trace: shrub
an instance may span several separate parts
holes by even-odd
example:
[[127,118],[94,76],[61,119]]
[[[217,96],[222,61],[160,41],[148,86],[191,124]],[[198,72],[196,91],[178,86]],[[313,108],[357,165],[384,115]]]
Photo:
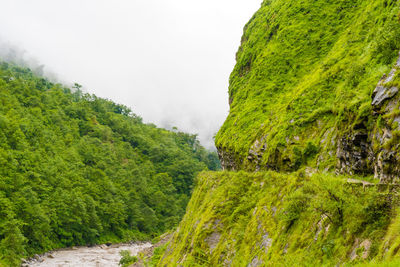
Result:
[[131,256],[129,251],[127,250],[123,250],[119,252],[122,257],[119,262],[119,265],[123,266],[121,267],[126,267],[138,261],[138,258],[135,256]]

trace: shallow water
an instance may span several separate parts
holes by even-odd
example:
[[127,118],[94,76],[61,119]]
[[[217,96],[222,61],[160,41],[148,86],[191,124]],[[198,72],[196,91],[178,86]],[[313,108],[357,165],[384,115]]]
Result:
[[47,253],[28,263],[22,266],[37,267],[92,267],[119,266],[118,264],[121,257],[119,252],[123,250],[129,250],[130,254],[135,256],[143,249],[151,247],[151,243],[143,243],[139,244],[123,244],[107,246],[105,245],[90,247],[76,247],[67,249],[63,249]]

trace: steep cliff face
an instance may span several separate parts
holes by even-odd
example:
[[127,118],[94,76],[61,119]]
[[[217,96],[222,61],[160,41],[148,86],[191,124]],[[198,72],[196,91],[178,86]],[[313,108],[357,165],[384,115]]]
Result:
[[355,1],[304,0],[300,1],[265,0],[260,9],[246,26],[241,46],[237,54],[237,63],[231,75],[229,92],[230,114],[216,137],[216,143],[225,172],[201,174],[184,218],[175,233],[159,265],[164,266],[343,266],[347,264],[399,266],[400,219],[398,215],[400,164],[400,18],[400,0]]
[[342,173],[355,174],[359,173],[364,174],[372,174],[383,183],[398,183],[400,174],[400,156],[399,131],[400,115],[399,111],[400,97],[398,93],[400,84],[399,80],[400,72],[400,57],[390,73],[382,77],[372,94],[371,111],[356,125],[352,127],[351,131],[342,135],[339,140],[336,154],[338,161],[337,168],[338,172]]
[[399,182],[400,172],[400,145],[399,141],[400,119],[399,107],[400,103],[400,96],[398,93],[400,86],[400,57],[395,66],[389,74],[388,76],[383,76],[373,93],[373,99],[372,103],[374,116],[376,119],[376,123],[373,131],[371,134],[374,156],[374,169],[375,177],[379,178],[382,182]]
[[[322,170],[335,170],[339,172],[371,174],[375,173],[384,180],[392,179],[394,175],[383,170],[390,162],[397,162],[396,156],[375,147],[381,141],[384,129],[392,131],[391,122],[379,115],[388,112],[397,108],[393,100],[397,92],[397,67],[389,73],[395,64],[400,47],[399,1],[380,0],[376,1],[271,1],[267,0],[246,26],[237,57],[237,63],[231,75],[229,92],[230,114],[216,137],[216,144],[225,169],[232,170],[245,169],[250,170],[271,169],[281,171],[294,171],[304,166],[309,166]],[[386,126],[374,124],[383,120]],[[375,129],[378,135],[370,133]],[[381,80],[385,73],[389,75]]]

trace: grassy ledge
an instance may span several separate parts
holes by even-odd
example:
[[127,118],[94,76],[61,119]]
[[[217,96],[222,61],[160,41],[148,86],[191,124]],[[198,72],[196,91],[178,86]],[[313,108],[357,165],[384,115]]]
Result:
[[395,207],[399,203],[396,193],[375,186],[365,187],[347,182],[346,177],[319,173],[307,177],[303,171],[291,174],[268,172],[250,173],[242,172],[204,172],[198,176],[197,185],[184,217],[158,266],[244,266],[250,264],[254,266],[262,265],[273,266],[310,266],[365,265],[372,260],[371,265],[386,262],[390,266],[398,261],[397,257],[400,246],[400,218]]

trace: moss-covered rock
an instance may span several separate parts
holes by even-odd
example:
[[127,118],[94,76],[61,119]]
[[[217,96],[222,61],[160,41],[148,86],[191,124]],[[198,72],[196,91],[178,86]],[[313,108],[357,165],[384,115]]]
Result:
[[[245,169],[249,170],[270,169],[282,171],[294,171],[306,165],[326,169],[333,169],[337,167],[336,151],[341,140],[350,139],[354,134],[354,128],[361,124],[364,131],[372,131],[374,122],[367,119],[372,115],[371,96],[382,75],[390,71],[397,58],[400,47],[399,1],[395,0],[361,1],[357,0],[335,1],[322,0],[318,1],[305,0],[299,1],[265,0],[260,9],[245,27],[241,45],[236,56],[237,63],[231,75],[229,88],[230,114],[216,137],[216,144],[226,169],[234,170]],[[367,157],[362,160],[355,160],[355,170],[347,168],[342,169],[351,173],[373,173],[373,164],[369,164]],[[368,154],[364,150],[359,153]]]

